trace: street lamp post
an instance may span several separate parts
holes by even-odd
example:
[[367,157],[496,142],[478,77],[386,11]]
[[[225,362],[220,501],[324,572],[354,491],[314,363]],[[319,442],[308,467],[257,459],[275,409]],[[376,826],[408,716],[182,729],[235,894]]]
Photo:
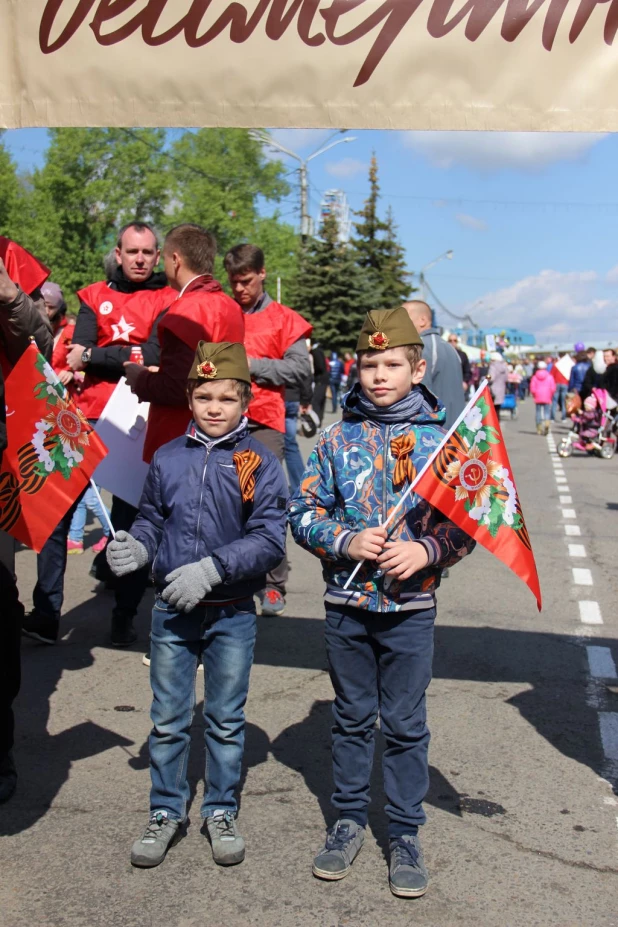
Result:
[[354,142],[356,137],[348,136],[331,141],[316,150],[306,158],[302,157],[279,143],[267,133],[257,130],[250,130],[250,136],[256,141],[280,151],[299,162],[300,192],[301,239],[304,243],[311,232],[310,219],[308,209],[308,163],[315,158],[336,146],[342,143]]
[[[439,256],[422,267],[419,273],[419,278],[422,301],[427,302],[427,296],[425,272],[440,261],[444,259],[452,260],[454,251],[450,249]],[[432,309],[432,327],[436,326],[435,311]]]

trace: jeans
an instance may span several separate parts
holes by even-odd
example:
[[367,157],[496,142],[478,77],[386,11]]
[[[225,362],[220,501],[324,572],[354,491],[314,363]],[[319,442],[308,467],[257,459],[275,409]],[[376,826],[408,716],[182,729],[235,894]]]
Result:
[[206,756],[205,789],[200,815],[205,818],[219,808],[235,813],[237,809],[236,792],[240,782],[245,730],[244,706],[246,702],[256,634],[256,616],[253,598],[226,605],[200,605],[188,614],[177,612],[157,596],[152,616],[150,678],[153,694],[151,718],[154,725],[149,740],[151,777],[150,811],[167,811],[170,818],[184,822],[190,791],[187,773],[195,699],[195,678],[200,657],[204,664],[204,715]]
[[428,788],[428,748],[430,736],[426,721],[425,692],[431,678],[433,651],[435,608],[421,611],[390,613],[375,613],[356,608],[330,605],[326,607],[325,637],[330,676],[335,693],[333,706],[332,753],[335,790],[332,797],[332,803],[340,818],[350,818],[362,826],[366,826],[371,771],[373,763],[375,724],[379,711],[381,728],[386,744],[383,756],[383,772],[389,837],[415,833],[425,820],[422,802]]
[[293,494],[300,484],[304,470],[304,465],[297,439],[297,431],[299,410],[300,404],[297,402],[285,402],[285,424],[286,428],[285,437],[285,461],[289,479],[290,493]]
[[536,403],[536,424],[538,425],[545,421],[550,421],[550,413],[551,407],[549,403]]
[[560,383],[556,385],[556,389],[553,397],[551,409],[551,415],[552,419],[556,420],[556,412],[559,407],[562,421],[567,418],[566,409],[566,398],[568,390],[567,384]]
[[90,510],[100,522],[106,537],[109,537],[108,517],[106,518],[102,507],[92,486],[89,486],[76,509],[71,523],[68,536],[70,540],[77,542],[83,542],[85,528],[87,516],[87,511]]
[[75,512],[86,491],[86,488],[64,515],[46,542],[37,556],[37,582],[33,591],[33,610],[37,615],[46,617],[53,620],[59,621],[64,595],[64,578],[67,562],[67,540],[71,523]]
[[335,414],[338,410],[339,404],[339,393],[341,385],[339,381],[332,381],[331,379],[330,384],[332,407],[331,412]]

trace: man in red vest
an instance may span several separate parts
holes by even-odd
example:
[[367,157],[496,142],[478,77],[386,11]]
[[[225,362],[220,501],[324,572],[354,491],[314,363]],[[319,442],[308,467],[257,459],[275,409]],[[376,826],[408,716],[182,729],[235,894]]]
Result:
[[[85,375],[78,405],[91,422],[98,419],[124,371],[124,362],[129,360],[132,346],[140,346],[145,364],[156,365],[159,361],[157,330],[161,320],[176,294],[169,288],[164,274],[155,272],[160,252],[155,232],[147,223],[133,222],[120,229],[115,253],[116,265],[110,279],[92,284],[79,291],[80,307],[73,335],[73,344],[67,356],[67,365],[74,372],[83,371]],[[23,633],[44,643],[53,644],[57,640],[67,558],[67,536],[77,500],[51,535],[37,558],[38,580],[33,593],[33,610],[24,622]],[[111,643],[116,646],[127,646],[137,638],[132,623],[148,580],[148,570],[121,579],[115,585],[116,600],[111,622]],[[112,521],[116,529],[129,530],[138,510],[115,496],[112,508]]]
[[[6,411],[4,393],[4,380],[34,336],[39,351],[50,359],[53,343],[51,330],[44,316],[44,307],[40,289],[50,272],[33,256],[14,242],[0,235],[0,470],[3,451],[7,448]],[[7,801],[16,788],[17,776],[12,754],[14,727],[12,704],[19,691],[20,683],[20,629],[24,614],[17,587],[14,566],[15,543],[12,537],[0,530],[0,652],[2,656],[2,671],[0,675],[0,803]]]
[[[282,464],[285,457],[285,388],[301,388],[313,376],[306,341],[313,327],[301,316],[289,307],[273,301],[264,288],[266,274],[264,254],[258,246],[247,244],[234,246],[226,255],[224,261],[234,298],[244,312],[245,326],[245,346],[250,365],[254,398],[248,409],[249,427],[253,435],[275,453]],[[284,610],[288,569],[286,557],[268,576],[266,588],[261,596],[262,615],[280,615]]]
[[165,272],[176,298],[158,329],[160,345],[160,367],[155,372],[136,364],[125,364],[126,378],[139,399],[151,403],[144,447],[144,460],[149,463],[158,447],[183,434],[191,418],[186,391],[186,384],[199,341],[242,343],[244,338],[243,316],[236,303],[226,295],[213,275],[217,246],[213,235],[198,225],[182,224],[171,230],[166,237],[163,250]]

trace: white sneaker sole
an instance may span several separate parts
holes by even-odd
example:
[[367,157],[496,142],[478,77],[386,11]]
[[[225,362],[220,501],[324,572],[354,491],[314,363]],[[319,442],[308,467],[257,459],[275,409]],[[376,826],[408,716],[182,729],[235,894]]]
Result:
[[332,872],[321,869],[314,864],[312,867],[312,874],[317,878],[328,881],[336,881],[341,880],[347,876],[351,870],[351,866],[349,866],[345,869],[339,872]]
[[401,889],[394,886],[392,882],[391,883],[389,879],[389,886],[392,894],[398,897],[419,897],[423,896],[426,892],[428,887],[426,886],[421,889]]

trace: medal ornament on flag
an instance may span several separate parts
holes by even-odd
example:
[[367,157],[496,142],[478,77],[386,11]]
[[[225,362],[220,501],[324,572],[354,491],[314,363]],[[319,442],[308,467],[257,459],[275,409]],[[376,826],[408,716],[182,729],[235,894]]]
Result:
[[87,485],[92,474],[107,452],[105,447],[83,414],[70,399],[66,390],[45,358],[31,345],[24,353],[6,380],[7,424],[8,447],[3,456],[0,477],[0,528],[38,552],[62,517]]

